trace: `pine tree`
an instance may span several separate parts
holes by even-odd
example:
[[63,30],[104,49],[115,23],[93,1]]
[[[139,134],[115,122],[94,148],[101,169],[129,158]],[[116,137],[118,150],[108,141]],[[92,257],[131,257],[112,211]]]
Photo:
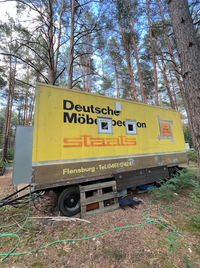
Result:
[[181,65],[181,70],[184,84],[187,96],[189,109],[189,119],[191,130],[193,142],[195,148],[197,152],[198,161],[199,165],[199,172],[200,170],[200,137],[199,133],[200,127],[200,89],[200,51],[198,39],[195,31],[187,0],[168,0],[167,2],[169,7],[170,15],[174,32],[179,58]]

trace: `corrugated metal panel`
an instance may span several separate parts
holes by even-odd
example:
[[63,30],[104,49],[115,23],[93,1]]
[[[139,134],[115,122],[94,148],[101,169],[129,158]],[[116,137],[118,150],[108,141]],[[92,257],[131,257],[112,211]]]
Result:
[[12,181],[13,185],[25,183],[29,183],[31,182],[32,162],[32,154],[33,134],[33,127],[31,126],[17,126],[16,134],[15,147],[14,162],[13,173],[13,177]]

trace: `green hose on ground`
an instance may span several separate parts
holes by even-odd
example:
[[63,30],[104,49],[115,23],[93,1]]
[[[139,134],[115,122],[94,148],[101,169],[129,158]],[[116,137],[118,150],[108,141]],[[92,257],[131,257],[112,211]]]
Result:
[[[135,227],[142,226],[151,223],[156,224],[158,223],[168,230],[176,232],[176,234],[182,237],[184,237],[176,231],[176,227],[170,223],[167,224],[171,226],[172,226],[172,230],[165,225],[160,222],[163,221],[160,211],[161,202],[155,200],[150,202],[150,207],[146,209],[145,209],[141,212],[141,216],[145,219],[146,222],[139,224],[127,226],[118,227],[101,233],[99,234],[88,237],[75,239],[67,239],[55,241],[43,246],[33,250],[27,252],[19,253],[13,253],[13,251],[17,248],[20,243],[20,237],[16,234],[26,225],[29,215],[30,211],[31,197],[31,193],[30,191],[29,200],[28,213],[26,214],[20,213],[22,214],[16,214],[12,216],[9,217],[2,222],[0,224],[0,229],[2,228],[6,228],[11,227],[23,221],[24,221],[24,224],[17,231],[10,234],[1,234],[0,232],[0,238],[3,237],[10,236],[14,236],[18,238],[18,242],[16,246],[8,253],[4,253],[0,254],[0,256],[5,256],[0,260],[2,261],[6,259],[9,255],[16,256],[23,255],[35,252],[39,250],[47,247],[54,244],[62,242],[80,241],[87,240],[106,234],[113,231]],[[152,202],[159,202],[158,213],[160,217],[160,218],[150,220],[150,219],[146,218],[152,215],[150,214],[143,215],[144,212],[150,210],[152,205]],[[20,221],[10,225],[5,226],[1,226],[2,224],[11,218],[12,218],[20,215],[24,215],[25,217],[21,220]]]

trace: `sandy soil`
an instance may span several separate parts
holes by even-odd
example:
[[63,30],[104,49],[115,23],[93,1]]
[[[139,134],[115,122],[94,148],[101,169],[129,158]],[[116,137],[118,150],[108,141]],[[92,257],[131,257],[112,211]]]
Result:
[[[191,200],[187,192],[182,195],[175,195],[171,203],[161,199],[162,204],[160,210],[163,219],[162,223],[166,225],[168,229],[162,227],[159,221],[155,224],[150,223],[145,224],[145,219],[141,216],[141,212],[150,206],[151,196],[147,193],[138,194],[137,192],[132,193],[143,201],[137,206],[137,210],[126,207],[125,211],[119,209],[115,211],[92,217],[88,219],[89,223],[80,221],[78,219],[80,215],[76,216],[77,220],[72,220],[52,223],[44,219],[35,219],[31,217],[56,216],[59,214],[57,203],[58,196],[52,192],[45,195],[36,206],[42,211],[38,211],[33,204],[31,204],[30,215],[27,224],[19,233],[21,241],[18,247],[16,248],[15,253],[27,252],[48,244],[54,241],[90,237],[118,227],[142,224],[141,226],[118,229],[86,240],[69,242],[65,241],[59,242],[45,248],[29,254],[15,256],[10,256],[4,261],[0,263],[0,267],[6,268],[45,267],[88,267],[103,267],[107,268],[130,267],[138,268],[153,267],[189,267],[184,262],[185,255],[195,268],[200,267],[200,236],[199,230],[191,226],[190,215],[194,215],[196,212],[191,205]],[[15,189],[11,184],[12,170],[7,170],[4,176],[0,176],[0,200]],[[14,237],[0,237],[0,253],[8,253],[16,244],[18,240]],[[0,221],[4,220],[8,216],[19,213],[27,213],[28,208],[12,208],[7,212],[3,206],[0,210]],[[148,219],[159,219],[158,208],[159,203],[154,202],[150,210],[143,212],[143,214],[149,214]],[[168,251],[170,246],[165,239],[169,233],[173,233],[178,244],[174,249],[175,254]],[[0,233],[12,233],[18,230],[23,223],[4,229],[0,228]],[[18,216],[2,225],[8,225],[14,222],[18,222],[21,216]],[[183,237],[176,234],[173,229],[167,222],[169,222],[176,226],[178,231]]]

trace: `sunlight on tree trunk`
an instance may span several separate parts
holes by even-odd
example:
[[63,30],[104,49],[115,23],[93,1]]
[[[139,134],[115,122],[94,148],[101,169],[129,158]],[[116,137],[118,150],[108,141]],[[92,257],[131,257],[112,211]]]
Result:
[[168,47],[170,54],[171,59],[173,63],[175,72],[174,72],[178,83],[180,92],[182,97],[187,114],[188,114],[188,103],[186,98],[184,89],[182,83],[179,73],[177,65],[175,60],[174,55],[171,44],[170,39],[169,39],[165,25],[166,24],[163,12],[161,7],[160,0],[157,0],[161,16],[163,24],[164,32]]
[[[132,35],[132,39],[133,45],[135,56],[137,67],[137,69],[139,81],[141,93],[142,103],[145,103],[145,96],[144,92],[143,81],[141,72],[139,59],[138,54],[137,47],[134,35],[134,24],[132,16],[131,17],[131,23],[130,20],[128,18],[128,11],[127,14],[127,19]],[[128,2],[130,12],[132,11],[131,9],[131,5],[130,0],[129,0],[129,4]],[[127,12],[127,7],[126,10]]]
[[200,172],[200,50],[199,45],[192,20],[187,0],[167,0],[168,4],[170,13],[171,20],[174,32],[179,58],[181,64],[181,68],[183,80],[187,96],[189,111],[191,132],[194,146],[197,152],[199,167]]
[[75,0],[72,0],[71,3],[71,25],[70,42],[70,52],[69,61],[68,78],[68,88],[71,89],[72,89],[73,70],[74,51],[74,12],[75,4]]
[[152,58],[154,70],[154,78],[155,94],[155,105],[158,106],[159,106],[158,101],[158,92],[157,77],[156,62],[154,49],[152,37],[152,32],[150,18],[149,13],[149,9],[148,0],[146,0],[146,11],[148,20],[149,34],[150,38],[150,42],[152,54]]
[[137,92],[135,84],[133,75],[132,70],[131,62],[130,58],[130,54],[127,48],[125,40],[122,26],[121,21],[120,22],[120,26],[122,38],[122,40],[126,56],[127,64],[127,66],[131,82],[133,94],[133,99],[136,103],[138,101],[137,96]]

